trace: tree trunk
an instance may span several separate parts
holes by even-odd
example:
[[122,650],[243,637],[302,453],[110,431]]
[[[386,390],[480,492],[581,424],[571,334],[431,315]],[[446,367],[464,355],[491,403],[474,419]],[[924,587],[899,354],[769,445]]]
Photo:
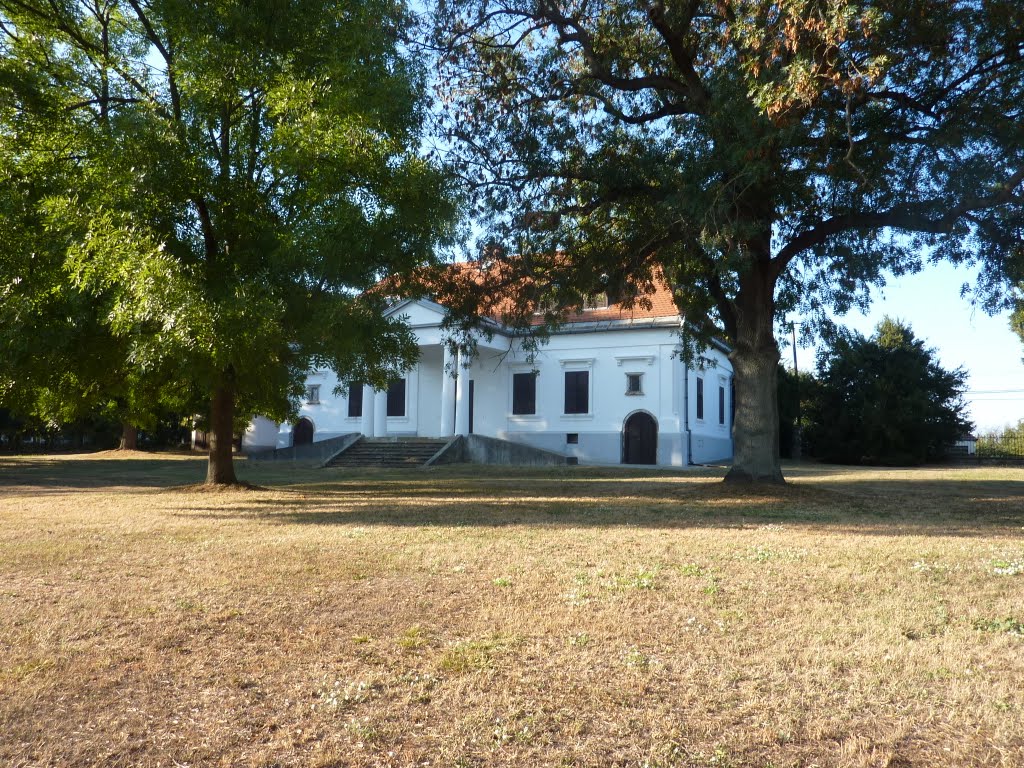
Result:
[[126,422],[122,422],[122,431],[119,443],[119,450],[138,450],[138,428]]
[[223,383],[215,389],[211,399],[208,465],[206,485],[233,485],[238,483],[234,469],[232,452],[233,442],[234,390],[230,383]]
[[724,479],[728,482],[765,483],[781,484],[785,482],[780,466],[777,368],[780,357],[778,345],[774,337],[774,279],[768,265],[756,264],[742,279],[735,307],[736,328],[734,349],[729,356],[734,368],[735,414],[733,425],[734,456],[732,467]]

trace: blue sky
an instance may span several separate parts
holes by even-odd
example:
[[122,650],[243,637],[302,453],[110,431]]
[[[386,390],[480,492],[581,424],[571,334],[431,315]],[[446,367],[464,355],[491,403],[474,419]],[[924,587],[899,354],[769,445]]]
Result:
[[[970,405],[970,415],[979,431],[1013,425],[1024,418],[1024,344],[1009,328],[1008,312],[992,317],[959,296],[961,285],[974,282],[974,270],[943,263],[927,266],[918,274],[891,279],[884,288],[874,291],[872,305],[866,315],[857,311],[835,318],[842,324],[869,335],[886,314],[910,324],[916,336],[937,351],[940,362],[946,368],[964,367],[969,373],[967,401]],[[798,348],[798,364],[801,370],[814,370],[814,348]],[[792,367],[792,348],[781,350],[786,367]]]

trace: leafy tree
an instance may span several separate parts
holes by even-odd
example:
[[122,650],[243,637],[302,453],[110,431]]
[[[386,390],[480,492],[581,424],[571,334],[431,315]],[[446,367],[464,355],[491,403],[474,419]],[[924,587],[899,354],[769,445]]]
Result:
[[55,190],[54,178],[32,178],[18,163],[17,154],[0,137],[0,195],[14,194],[19,204],[6,206],[5,228],[0,234],[0,248],[6,256],[0,264],[0,283],[4,286],[0,303],[0,355],[6,362],[0,373],[0,402],[25,416],[37,419],[51,429],[92,417],[112,419],[121,424],[121,448],[136,449],[139,427],[152,428],[160,404],[189,410],[199,405],[174,388],[173,369],[165,364],[163,370],[131,361],[132,338],[112,334],[105,321],[112,309],[110,299],[72,283],[66,271],[63,239],[50,237],[43,216],[43,189]]
[[1013,311],[1010,317],[1010,323],[1011,329],[1021,340],[1024,344],[1024,285],[1019,285],[1015,294],[1015,299]]
[[[423,118],[424,73],[401,44],[411,18],[402,4],[381,0],[208,1],[160,0],[0,0],[0,73],[18,88],[0,118],[13,158],[20,166],[60,165],[38,176],[55,185],[29,213],[21,254],[30,254],[38,216],[61,258],[53,260],[78,289],[99,301],[107,338],[117,339],[127,368],[140,372],[140,392],[155,378],[187,400],[198,390],[207,404],[212,438],[207,483],[235,483],[230,444],[236,421],[258,412],[282,420],[294,414],[308,369],[328,364],[346,375],[382,386],[417,354],[413,338],[401,321],[382,319],[383,295],[362,293],[385,273],[402,273],[433,259],[453,216],[453,204],[444,175],[418,153]],[[27,281],[5,288],[31,304],[46,288],[46,281]],[[55,272],[51,285],[65,286]]]
[[817,381],[811,373],[804,371],[795,374],[780,364],[778,374],[779,442],[780,456],[794,459],[794,445],[797,438],[797,429],[799,425],[802,447],[805,441],[803,437],[809,425],[807,417],[811,410],[811,405],[817,396]]
[[966,406],[963,397],[967,376],[963,369],[945,371],[935,359],[935,352],[924,345],[905,324],[885,317],[870,339],[855,333],[841,334],[819,357],[818,391],[813,403],[807,438],[813,454],[825,460],[842,463],[867,463],[900,465],[917,464],[942,457],[953,443],[973,427],[964,414]]
[[[62,193],[71,182],[64,141],[73,133],[74,125],[65,119],[66,113],[40,96],[29,72],[15,70],[11,58],[0,60],[0,79],[6,87],[0,91],[0,197],[0,210],[5,225],[0,231],[0,324],[0,356],[6,363],[0,371],[0,401],[23,416],[38,420],[50,430],[94,411],[107,395],[100,396],[97,385],[100,380],[113,382],[125,357],[110,348],[117,344],[102,325],[102,309],[92,296],[68,280],[62,242],[47,233],[43,203],[48,197]],[[133,421],[126,408],[120,416]],[[123,394],[123,378],[115,379]]]
[[780,482],[775,324],[785,312],[799,309],[823,324],[830,308],[841,312],[868,299],[868,288],[887,274],[917,270],[927,258],[984,263],[981,287],[998,304],[1007,275],[1006,253],[1021,240],[1024,209],[1024,8],[1018,1],[828,0],[442,0],[434,40],[444,52],[441,82],[448,85],[447,137],[464,163],[465,178],[488,232],[488,260],[519,253],[518,267],[557,300],[572,303],[604,289],[632,298],[664,274],[692,330],[688,348],[722,333],[731,343],[736,388],[735,461],[726,479]]

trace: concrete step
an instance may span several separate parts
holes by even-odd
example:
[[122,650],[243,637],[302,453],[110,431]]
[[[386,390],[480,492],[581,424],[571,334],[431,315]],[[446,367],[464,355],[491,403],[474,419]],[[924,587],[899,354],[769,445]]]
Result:
[[362,438],[327,464],[332,467],[370,467],[403,468],[422,466],[446,444],[447,440],[424,438]]

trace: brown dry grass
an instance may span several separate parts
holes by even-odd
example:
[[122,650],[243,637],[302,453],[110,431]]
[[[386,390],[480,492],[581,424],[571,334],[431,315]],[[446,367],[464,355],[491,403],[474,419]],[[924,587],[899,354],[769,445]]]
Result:
[[725,489],[711,473],[493,469],[363,473],[242,464],[240,475],[266,488],[209,494],[183,488],[203,477],[203,463],[188,458],[106,457],[0,460],[0,765],[631,766],[1024,766],[1024,636],[1024,575],[1000,575],[1000,563],[1024,562],[1024,471],[1004,469],[889,471],[811,467],[790,470],[791,487],[772,492]]

